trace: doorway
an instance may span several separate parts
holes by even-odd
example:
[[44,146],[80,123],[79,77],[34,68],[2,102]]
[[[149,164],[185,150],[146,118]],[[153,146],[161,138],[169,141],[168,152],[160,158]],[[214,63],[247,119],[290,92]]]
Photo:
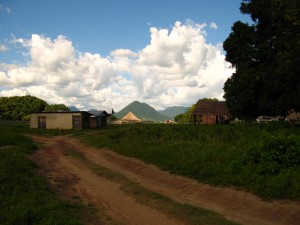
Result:
[[81,129],[81,116],[74,116],[72,117],[73,123],[73,129]]

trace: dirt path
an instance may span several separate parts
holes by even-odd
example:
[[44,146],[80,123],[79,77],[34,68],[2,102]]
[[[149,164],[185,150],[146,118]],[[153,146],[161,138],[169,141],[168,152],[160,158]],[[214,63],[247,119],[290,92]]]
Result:
[[170,174],[160,170],[156,167],[128,157],[121,156],[111,151],[104,149],[101,150],[86,146],[77,140],[66,136],[50,137],[44,137],[34,136],[33,141],[44,144],[43,150],[39,151],[33,156],[33,160],[43,169],[52,183],[56,183],[57,190],[57,180],[61,181],[63,186],[60,190],[63,196],[78,195],[85,200],[105,210],[111,217],[124,224],[137,225],[157,224],[164,225],[162,224],[172,225],[181,224],[183,223],[147,206],[139,204],[133,197],[125,194],[120,188],[118,184],[96,175],[80,161],[66,155],[64,150],[69,149],[83,153],[86,159],[95,164],[100,165],[125,176],[129,179],[138,183],[142,186],[150,190],[169,197],[174,200],[181,203],[187,203],[195,206],[209,209],[223,215],[228,219],[246,225],[298,225],[300,220],[300,204],[296,202],[284,201],[266,202],[251,194],[227,188],[219,188],[197,183],[197,182],[191,179]]

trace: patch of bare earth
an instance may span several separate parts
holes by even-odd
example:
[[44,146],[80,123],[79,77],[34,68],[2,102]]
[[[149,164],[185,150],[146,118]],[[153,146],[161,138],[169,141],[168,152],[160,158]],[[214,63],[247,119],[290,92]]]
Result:
[[184,223],[155,209],[139,203],[131,196],[123,192],[120,188],[120,184],[111,181],[94,173],[80,160],[65,154],[65,149],[71,149],[74,151],[82,153],[86,159],[92,163],[109,169],[110,170],[123,175],[129,179],[150,190],[168,197],[180,203],[186,203],[199,207],[209,209],[223,215],[228,219],[246,225],[298,225],[300,220],[300,206],[299,202],[286,201],[280,201],[266,202],[255,196],[245,192],[227,188],[214,187],[209,185],[199,183],[191,179],[171,174],[152,165],[149,165],[135,159],[122,156],[106,149],[96,149],[85,145],[76,139],[65,136],[51,137],[47,137],[33,136],[33,140],[38,143],[44,143],[43,148],[35,153],[32,158],[38,165],[41,169],[43,173],[47,175],[50,186],[61,194],[61,196],[68,198],[78,196],[88,203],[95,205],[99,209],[99,218],[103,217],[103,212],[108,215],[120,224],[139,225],[162,224],[171,225],[182,224]]

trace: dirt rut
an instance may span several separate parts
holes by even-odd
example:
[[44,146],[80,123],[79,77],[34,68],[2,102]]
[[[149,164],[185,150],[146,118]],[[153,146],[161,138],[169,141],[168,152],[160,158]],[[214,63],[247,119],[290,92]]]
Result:
[[100,165],[125,176],[129,179],[152,191],[159,193],[181,203],[187,203],[195,206],[209,209],[223,215],[228,219],[246,225],[298,225],[300,220],[300,202],[280,201],[266,202],[255,196],[245,192],[227,188],[214,187],[209,185],[199,183],[191,179],[171,174],[152,165],[149,165],[135,159],[122,156],[106,149],[97,149],[84,145],[78,140],[66,136],[50,137],[45,137],[33,136],[34,141],[40,143],[44,144],[43,151],[38,151],[33,157],[40,167],[43,167],[47,174],[59,174],[64,182],[68,181],[70,188],[64,188],[60,191],[74,192],[95,205],[106,209],[110,216],[125,224],[137,224],[141,225],[152,224],[181,224],[183,223],[149,207],[137,203],[132,196],[127,195],[121,191],[118,184],[95,175],[78,160],[68,157],[64,153],[64,149],[71,149],[83,153],[86,159],[95,164]]

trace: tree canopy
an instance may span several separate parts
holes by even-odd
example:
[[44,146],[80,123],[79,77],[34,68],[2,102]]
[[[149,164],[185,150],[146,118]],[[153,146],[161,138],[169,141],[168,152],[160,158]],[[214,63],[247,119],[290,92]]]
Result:
[[193,114],[192,114],[196,107],[196,104],[193,105],[189,108],[191,109],[188,109],[185,113],[181,114],[178,115],[174,117],[175,122],[184,124],[187,123],[193,123]]
[[46,112],[56,112],[61,110],[64,111],[70,111],[69,107],[65,106],[67,105],[61,104],[49,104],[51,105],[47,105],[44,110]]
[[37,98],[33,96],[28,95],[26,96],[2,97],[0,97],[0,120],[28,120],[31,112],[39,112],[43,111],[46,106],[48,105],[44,100]]
[[30,113],[46,111],[48,112],[52,112],[61,110],[70,111],[68,107],[63,104],[56,104],[48,105],[46,101],[43,100],[33,96],[28,95],[26,96],[22,96],[4,97],[0,97],[0,120],[29,120],[30,116]]
[[260,115],[285,115],[290,110],[300,111],[300,16],[300,0],[244,0],[241,4],[240,10],[244,14],[250,14],[253,24],[244,23],[239,21],[235,22],[232,27],[232,31],[222,46],[226,52],[226,60],[232,64],[236,71],[225,83],[224,88],[226,102],[231,114],[240,118],[254,118]]

